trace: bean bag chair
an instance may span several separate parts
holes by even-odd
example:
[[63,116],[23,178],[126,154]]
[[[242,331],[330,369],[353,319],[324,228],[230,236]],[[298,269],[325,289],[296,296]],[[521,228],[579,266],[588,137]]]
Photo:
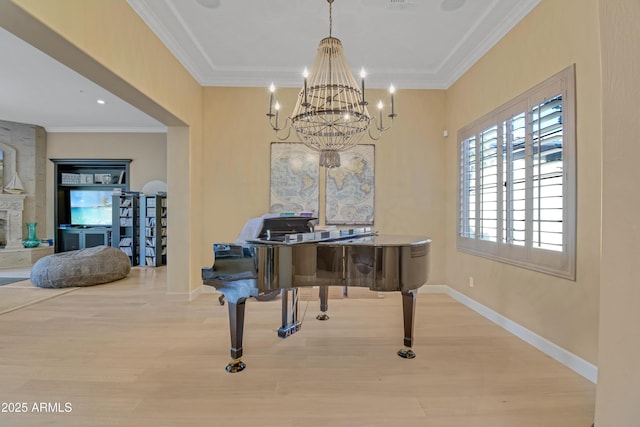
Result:
[[116,248],[108,246],[97,246],[79,250],[58,253],[41,258],[34,264],[31,270],[30,280],[36,287],[47,288],[81,287],[106,283],[122,279],[128,275],[131,269],[130,259],[125,253]]

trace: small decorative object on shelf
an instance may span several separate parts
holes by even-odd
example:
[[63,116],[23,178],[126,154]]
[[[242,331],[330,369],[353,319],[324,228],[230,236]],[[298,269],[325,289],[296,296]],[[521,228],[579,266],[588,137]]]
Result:
[[26,223],[27,232],[28,236],[22,243],[25,248],[34,248],[39,246],[41,242],[37,237],[36,229],[37,223],[33,222],[29,222],[31,223]]
[[16,172],[14,175],[4,187],[3,191],[9,194],[21,194],[25,193],[25,188]]

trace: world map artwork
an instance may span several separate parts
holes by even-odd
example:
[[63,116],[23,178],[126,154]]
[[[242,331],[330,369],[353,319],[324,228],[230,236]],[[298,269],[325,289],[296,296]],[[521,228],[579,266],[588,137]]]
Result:
[[374,221],[375,159],[375,145],[360,145],[341,153],[341,167],[327,169],[326,176],[326,223],[333,225],[372,225]]
[[273,142],[271,146],[270,208],[270,213],[298,213],[303,211],[310,212],[317,216],[319,212],[319,155],[301,143],[279,143]]

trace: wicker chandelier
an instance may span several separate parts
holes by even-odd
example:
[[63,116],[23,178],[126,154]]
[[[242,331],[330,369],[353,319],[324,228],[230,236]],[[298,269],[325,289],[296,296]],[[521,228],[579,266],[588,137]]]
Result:
[[[388,116],[391,121],[388,127],[383,126],[383,101],[378,102],[379,115],[378,119],[370,116],[367,107],[368,103],[365,99],[365,70],[360,71],[361,82],[359,86],[351,71],[344,54],[341,41],[332,36],[332,5],[335,0],[326,0],[329,4],[329,36],[320,41],[317,54],[310,72],[305,68],[303,87],[298,96],[296,104],[290,117],[280,127],[279,118],[280,103],[274,101],[275,86],[271,83],[270,90],[269,121],[279,140],[284,140],[289,137],[292,127],[304,144],[320,153],[320,165],[330,168],[340,166],[340,153],[357,145],[367,131],[372,139],[377,140],[383,131],[388,130],[396,116],[394,108],[394,88],[390,85],[390,112]],[[372,126],[377,130],[376,134],[372,134]],[[282,137],[280,132],[286,130],[286,134]]]

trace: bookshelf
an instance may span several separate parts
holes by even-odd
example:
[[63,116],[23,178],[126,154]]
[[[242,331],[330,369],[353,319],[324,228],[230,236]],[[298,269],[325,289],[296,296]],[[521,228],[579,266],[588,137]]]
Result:
[[167,264],[167,199],[165,195],[157,195],[146,195],[140,197],[140,265],[155,267]]
[[111,242],[113,247],[119,248],[130,258],[132,266],[138,265],[140,260],[139,253],[139,206],[140,198],[137,193],[132,193],[124,192],[120,194],[114,194],[112,204],[113,207],[112,212],[113,217]]

